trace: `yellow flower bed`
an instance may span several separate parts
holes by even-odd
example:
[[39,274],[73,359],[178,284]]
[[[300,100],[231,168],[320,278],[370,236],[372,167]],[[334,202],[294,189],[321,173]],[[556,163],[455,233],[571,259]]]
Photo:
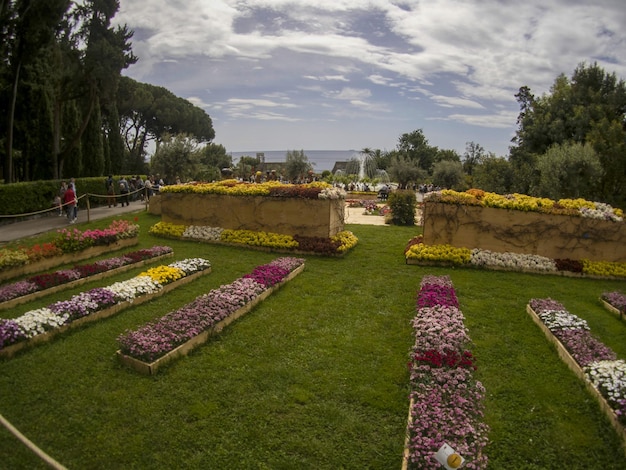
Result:
[[250,245],[255,246],[261,246],[273,248],[298,248],[298,242],[291,237],[293,236],[273,233],[245,230],[239,230],[225,229],[221,234],[220,241],[224,242]]
[[163,222],[158,222],[149,229],[149,233],[156,235],[165,236],[178,237],[182,237],[183,234],[187,226]]
[[160,266],[151,268],[146,271],[139,274],[139,276],[146,276],[150,277],[153,281],[157,282],[162,285],[165,285],[175,281],[185,276],[185,272],[178,268],[167,266]]
[[[535,197],[517,193],[504,195],[488,192],[477,189],[471,189],[465,192],[459,192],[452,190],[442,190],[439,196],[435,196],[434,199],[446,203],[473,205],[478,205],[486,207],[510,209],[531,212],[556,213],[572,215],[580,215],[579,211],[583,208],[592,209],[596,208],[596,203],[579,198],[577,199],[561,199],[557,201],[546,198]],[[619,217],[623,217],[623,210],[616,208],[612,208],[613,213]]]
[[466,248],[459,248],[448,245],[426,245],[422,243],[410,246],[405,255],[407,259],[412,259],[424,261],[441,262],[449,262],[454,264],[461,265],[469,263],[471,258],[471,250]]
[[583,273],[591,275],[611,277],[626,277],[626,263],[608,262],[592,261],[584,259],[582,260],[583,266]]
[[[253,183],[243,182],[233,179],[228,179],[217,182],[207,183],[200,183],[180,185],[171,185],[162,187],[160,192],[165,193],[184,193],[207,194],[217,194],[239,196],[266,196],[270,194],[270,189],[285,186],[285,187],[292,186],[276,181],[271,181],[260,183]],[[318,188],[323,189],[333,187],[329,184],[324,182],[315,182],[298,186],[302,188]]]
[[358,238],[350,231],[343,231],[338,233],[330,239],[334,242],[338,242],[341,244],[337,250],[342,253],[346,252],[356,246],[358,242]]

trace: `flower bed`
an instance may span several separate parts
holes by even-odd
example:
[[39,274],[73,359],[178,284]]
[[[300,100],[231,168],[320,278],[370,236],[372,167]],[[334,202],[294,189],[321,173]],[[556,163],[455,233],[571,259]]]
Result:
[[428,196],[425,200],[424,213],[424,241],[429,245],[451,245],[455,247],[467,247],[502,252],[528,253],[555,259],[569,258],[625,263],[626,259],[626,245],[622,242],[626,237],[626,225],[623,219],[623,212],[608,205],[579,199],[554,201],[515,194],[504,196],[473,189],[464,193],[445,190]]
[[201,258],[195,258],[174,262],[169,265],[152,268],[126,281],[118,282],[103,288],[95,288],[74,296],[69,300],[56,302],[44,308],[29,311],[14,319],[0,319],[0,356],[10,357],[21,349],[50,339],[54,336],[68,329],[115,314],[131,305],[136,305],[150,300],[211,271],[209,261]]
[[226,326],[249,311],[273,292],[304,269],[304,260],[296,258],[279,258],[270,263],[255,268],[252,273],[246,275],[230,284],[222,286],[198,297],[190,303],[136,330],[126,332],[118,338],[120,349],[117,354],[121,362],[141,373],[147,375],[155,374],[159,368],[177,358],[187,354],[196,347],[206,342],[210,336],[219,332]]
[[621,320],[626,312],[626,295],[620,292],[615,291],[613,292],[606,292],[602,293],[600,299],[605,308],[609,311],[618,315]]
[[471,352],[467,350],[470,340],[452,283],[448,276],[424,276],[417,297],[417,314],[412,322],[415,334],[415,343],[411,350],[409,365],[410,371],[411,399],[403,468],[416,469],[440,469],[441,465],[434,456],[444,443],[450,446],[464,459],[466,468],[480,469],[487,467],[488,459],[483,450],[487,443],[489,429],[483,420],[485,390],[481,383],[472,377],[476,367]]
[[626,423],[626,361],[617,359],[616,354],[596,337],[592,335],[586,321],[568,312],[562,304],[554,300],[549,299],[531,299],[527,307],[527,312],[540,327],[548,339],[555,344],[559,355],[576,375],[583,380],[588,389],[596,398],[622,440],[626,452],[626,431],[624,427]]
[[68,288],[77,286],[87,282],[107,277],[173,255],[172,247],[162,246],[155,246],[151,248],[127,253],[118,257],[109,258],[85,265],[77,265],[70,269],[37,275],[11,284],[0,286],[0,309],[7,309]]
[[106,252],[118,250],[138,243],[139,226],[124,220],[114,220],[108,228],[92,230],[64,229],[57,231],[57,235],[52,242],[14,249],[0,249],[0,282],[9,279],[33,273],[47,270],[60,265],[76,262],[94,257]]
[[473,249],[448,245],[428,245],[423,242],[423,236],[418,236],[410,240],[405,248],[405,259],[407,264],[415,264],[422,265],[437,264],[453,266],[515,271],[573,276],[580,276],[600,278],[617,278],[626,277],[626,263],[592,261],[588,260],[552,259],[538,255],[506,252],[502,253],[477,248]]
[[300,254],[312,254],[332,256],[343,255],[358,243],[356,236],[351,231],[343,231],[330,238],[317,237],[293,236],[273,233],[244,230],[234,230],[217,227],[176,225],[160,221],[149,229],[151,234],[168,238],[184,239],[235,246],[241,246],[278,252]]

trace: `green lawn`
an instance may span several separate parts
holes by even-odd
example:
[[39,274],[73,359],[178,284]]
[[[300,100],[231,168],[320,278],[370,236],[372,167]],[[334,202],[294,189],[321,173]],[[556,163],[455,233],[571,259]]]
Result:
[[[529,298],[548,297],[561,301],[569,311],[587,320],[593,331],[622,358],[626,358],[626,324],[604,310],[597,297],[606,290],[626,290],[625,282],[405,265],[402,248],[418,228],[348,225],[359,239],[357,247],[344,258],[307,257],[306,270],[241,319],[187,357],[171,364],[154,377],[144,377],[118,364],[116,336],[179,307],[211,289],[230,282],[281,255],[245,249],[160,239],[148,235],[148,228],[160,219],[141,213],[140,247],[172,245],[176,259],[200,256],[211,260],[213,272],[158,299],[73,331],[0,362],[0,413],[45,451],[70,469],[354,469],[400,469],[408,407],[408,353],[413,341],[410,321],[415,315],[415,296],[423,275],[451,275],[479,363],[476,375],[486,387],[486,420],[490,427],[489,468],[554,469],[623,469],[626,463],[620,440],[583,384],[559,359],[554,348],[524,310]],[[6,430],[0,428],[0,468],[19,469],[47,468]],[[139,269],[59,293],[0,313],[11,318],[87,289],[134,276]],[[110,220],[90,223],[90,227],[109,225]]]

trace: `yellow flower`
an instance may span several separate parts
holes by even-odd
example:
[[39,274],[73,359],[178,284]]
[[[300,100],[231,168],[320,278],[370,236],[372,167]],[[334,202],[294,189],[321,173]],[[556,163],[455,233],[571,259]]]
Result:
[[168,284],[177,280],[185,276],[185,272],[178,268],[167,266],[159,266],[157,267],[151,268],[146,271],[139,274],[139,276],[149,276],[153,280],[158,283],[162,285]]
[[343,253],[357,245],[359,239],[350,231],[342,231],[330,238],[334,242],[339,242],[340,246],[336,250]]

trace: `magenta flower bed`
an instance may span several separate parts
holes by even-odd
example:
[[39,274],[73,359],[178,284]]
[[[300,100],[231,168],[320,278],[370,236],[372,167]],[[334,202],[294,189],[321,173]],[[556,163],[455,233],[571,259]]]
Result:
[[257,267],[252,272],[231,283],[212,290],[179,309],[166,315],[135,330],[128,331],[118,337],[121,354],[146,362],[153,362],[213,326],[250,302],[270,287],[280,282],[291,272],[304,263],[304,259],[286,257],[279,258],[268,264]]
[[167,254],[172,253],[173,249],[167,246],[155,246],[151,248],[139,250],[125,254],[121,256],[98,261],[90,264],[73,266],[74,268],[67,270],[60,270],[55,272],[36,275],[24,280],[2,286],[0,286],[0,302],[4,302],[37,292],[68,283],[76,280],[85,278],[123,266],[133,264]]
[[485,388],[472,375],[476,368],[473,354],[467,349],[470,340],[452,283],[448,277],[424,276],[417,297],[417,314],[412,323],[415,334],[415,341],[410,357],[411,408],[408,429],[406,460],[408,469],[442,469],[441,464],[436,461],[435,454],[444,443],[449,445],[466,460],[462,468],[482,469],[487,467],[488,460],[483,450],[487,443],[489,429],[483,419]]

